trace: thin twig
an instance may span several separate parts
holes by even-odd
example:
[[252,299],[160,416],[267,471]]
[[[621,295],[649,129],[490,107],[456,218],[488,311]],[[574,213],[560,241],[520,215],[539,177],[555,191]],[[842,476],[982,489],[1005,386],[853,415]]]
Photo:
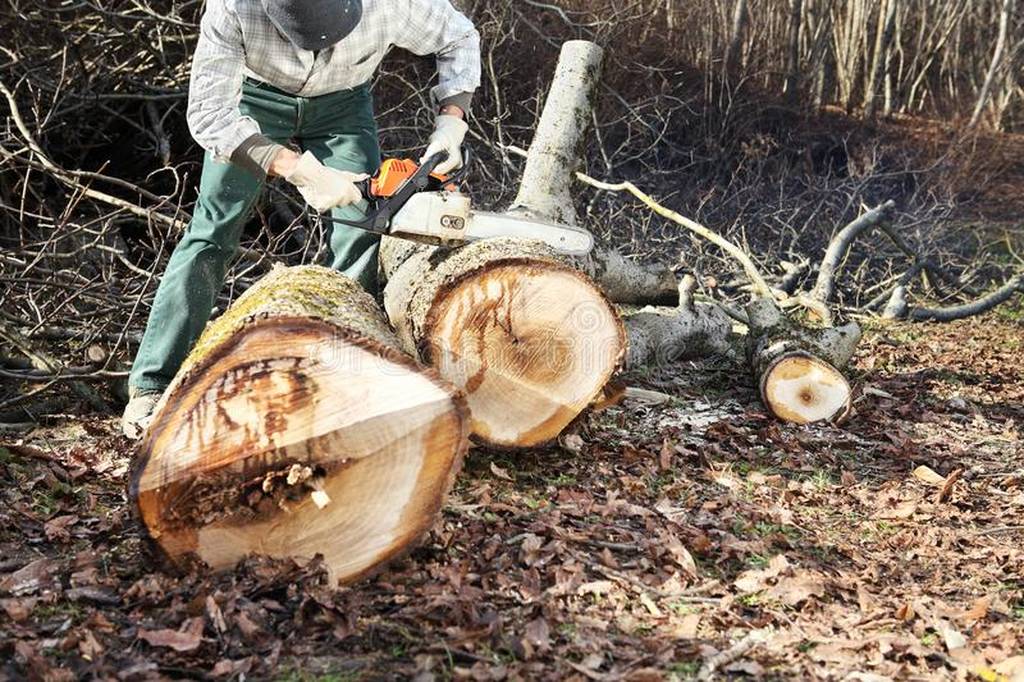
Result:
[[628,192],[638,199],[657,214],[682,226],[697,235],[711,242],[729,254],[739,262],[753,285],[755,296],[775,299],[772,290],[751,259],[742,249],[710,229],[660,204],[629,181],[614,183],[599,181],[581,172],[575,172],[577,179],[595,188],[607,191]]

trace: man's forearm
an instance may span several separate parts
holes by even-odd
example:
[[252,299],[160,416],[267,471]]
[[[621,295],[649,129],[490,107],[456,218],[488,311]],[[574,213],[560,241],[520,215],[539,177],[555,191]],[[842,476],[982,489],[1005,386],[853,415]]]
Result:
[[472,97],[472,93],[459,93],[443,99],[439,102],[439,113],[457,115],[464,119],[467,118],[471,103]]
[[249,136],[235,151],[230,158],[232,163],[246,168],[256,175],[269,175],[286,176],[292,171],[299,157],[298,153],[260,134]]

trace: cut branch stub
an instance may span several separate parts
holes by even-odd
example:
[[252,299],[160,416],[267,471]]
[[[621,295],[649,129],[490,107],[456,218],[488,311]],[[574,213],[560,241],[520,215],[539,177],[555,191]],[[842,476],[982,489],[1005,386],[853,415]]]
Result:
[[193,554],[216,570],[230,567],[250,553],[307,560],[320,553],[333,579],[344,582],[358,578],[412,546],[433,523],[466,447],[465,407],[451,386],[397,350],[397,342],[371,297],[339,273],[314,266],[277,269],[248,290],[222,317],[211,323],[162,400],[141,446],[129,491],[151,540],[176,564]]
[[516,447],[536,446],[553,439],[594,400],[621,362],[625,351],[625,335],[621,321],[602,291],[582,273],[566,264],[541,243],[515,239],[491,239],[453,250],[425,247],[413,248],[395,239],[384,239],[380,251],[381,265],[389,278],[384,293],[385,308],[406,350],[417,353],[465,393],[474,439],[493,445]]
[[749,320],[748,350],[751,367],[764,404],[779,419],[796,423],[806,423],[839,418],[850,408],[851,392],[849,384],[840,369],[848,363],[861,336],[857,323],[818,329],[802,327],[782,314],[774,302],[766,299],[757,299],[746,307]]

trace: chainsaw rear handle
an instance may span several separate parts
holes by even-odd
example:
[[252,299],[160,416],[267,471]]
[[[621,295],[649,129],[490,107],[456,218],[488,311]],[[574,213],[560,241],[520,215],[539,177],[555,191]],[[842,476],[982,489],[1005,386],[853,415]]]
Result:
[[[395,193],[388,197],[377,197],[372,194],[370,177],[355,183],[363,198],[368,204],[368,209],[362,219],[350,220],[338,218],[323,213],[320,217],[331,222],[386,235],[392,218],[408,201],[416,193],[427,189],[431,182],[431,175],[436,167],[448,159],[448,151],[442,150],[425,159],[415,173],[404,181]],[[468,146],[462,147],[463,165],[445,178],[443,184],[455,183],[465,176],[472,159],[472,154]]]

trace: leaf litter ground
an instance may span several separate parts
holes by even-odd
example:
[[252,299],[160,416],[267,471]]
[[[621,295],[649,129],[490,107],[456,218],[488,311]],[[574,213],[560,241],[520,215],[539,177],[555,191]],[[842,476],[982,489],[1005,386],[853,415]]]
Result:
[[1024,368],[1024,323],[994,315],[953,325],[884,326],[870,330],[855,362],[855,412],[840,426],[789,427],[766,417],[747,379],[734,368],[682,363],[628,379],[630,383],[674,396],[661,405],[629,401],[594,415],[552,448],[516,454],[472,451],[440,521],[423,546],[370,581],[339,590],[330,588],[318,566],[252,559],[227,575],[164,573],[142,546],[125,504],[124,485],[131,447],[116,434],[116,420],[70,416],[18,438],[5,437],[0,455],[0,679],[242,679],[339,680],[409,678],[643,680],[708,678],[935,679],[1009,680],[1024,675]]

